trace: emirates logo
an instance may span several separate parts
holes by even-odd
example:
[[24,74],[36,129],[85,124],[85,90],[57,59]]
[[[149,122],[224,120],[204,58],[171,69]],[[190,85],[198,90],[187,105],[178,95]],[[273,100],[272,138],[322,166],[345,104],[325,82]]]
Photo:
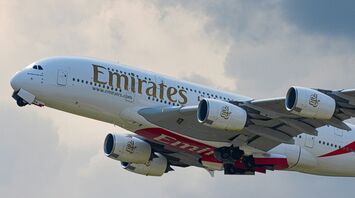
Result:
[[318,107],[320,100],[318,100],[318,94],[313,94],[310,96],[309,103],[310,105],[316,108],[317,107]]
[[127,143],[126,150],[126,151],[132,154],[136,148],[136,147],[133,140],[131,140]]
[[220,114],[221,117],[227,120],[228,119],[229,119],[232,112],[230,110],[229,112],[229,107],[227,106],[223,106],[225,107],[222,107]]

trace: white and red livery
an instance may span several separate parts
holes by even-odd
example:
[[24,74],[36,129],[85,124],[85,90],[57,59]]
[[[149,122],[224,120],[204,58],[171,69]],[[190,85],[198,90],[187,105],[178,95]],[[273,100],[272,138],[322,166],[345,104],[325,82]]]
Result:
[[34,62],[15,74],[11,80],[11,85],[14,90],[13,97],[19,106],[32,105],[45,106],[117,125],[134,133],[130,135],[108,133],[104,143],[104,151],[107,156],[122,163],[124,169],[144,175],[160,176],[167,172],[172,171],[174,166],[184,167],[191,166],[201,167],[209,171],[223,170],[225,174],[240,175],[251,175],[257,172],[264,173],[268,170],[281,170],[296,171],[311,174],[331,176],[355,176],[355,127],[342,121],[355,116],[355,89],[332,90],[314,89],[294,86],[290,88],[285,97],[259,100],[222,91],[158,74],[111,62],[91,58],[75,57],[51,57]]

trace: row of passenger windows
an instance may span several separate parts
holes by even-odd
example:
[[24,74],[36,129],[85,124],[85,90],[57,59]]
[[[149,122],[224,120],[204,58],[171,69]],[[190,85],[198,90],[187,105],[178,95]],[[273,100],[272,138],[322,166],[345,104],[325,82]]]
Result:
[[[227,101],[231,101],[231,99],[227,97],[220,96],[206,92],[190,88],[178,85],[177,88],[179,88],[183,89],[187,91],[189,91],[200,94],[207,95],[208,98],[214,98],[223,100]],[[115,72],[131,76],[135,76],[135,77],[139,78],[139,75],[132,73],[134,72],[129,72],[129,73],[119,70],[111,68],[108,68],[109,71]],[[151,78],[148,77],[144,77],[145,80],[147,80],[151,81]]]
[[[139,78],[139,75],[132,73],[134,72],[129,72],[129,73],[119,70],[111,68],[108,68],[108,70],[114,72],[122,74],[131,76]],[[144,77],[145,80],[150,80],[151,82],[151,78],[147,77]]]
[[[318,143],[322,145],[333,147],[341,149],[340,148],[342,147],[339,145],[335,144],[323,141],[319,140]],[[298,135],[299,138],[302,138],[302,135]],[[347,149],[349,148],[345,148],[343,149]]]
[[[117,91],[122,92],[122,90],[117,88],[114,88],[112,87],[99,84],[87,81],[74,78],[72,80],[75,82],[77,82],[85,84],[92,85],[108,89],[109,90],[110,90],[114,91],[119,92]],[[148,97],[148,99],[154,101],[166,104],[175,106],[179,106],[181,104],[177,103],[174,103],[169,101],[163,100],[161,100],[157,98],[153,97]]]
[[207,95],[208,98],[213,98],[218,99],[218,98],[222,100],[226,100],[231,101],[231,99],[229,98],[224,97],[216,95],[217,94],[211,94],[207,92],[201,91],[194,89],[189,88],[177,85],[179,86],[176,87],[183,89],[187,90],[185,91],[190,91],[196,93],[204,95]]
[[[116,69],[110,68],[108,68],[108,70],[114,72],[122,74],[131,76],[139,78],[139,75],[132,72],[128,72],[128,73],[124,71]],[[144,80],[150,81],[153,79],[149,77],[144,77]]]
[[152,100],[153,101],[162,103],[175,106],[179,106],[181,104],[177,103],[174,103],[169,101],[163,100],[153,97],[148,97],[148,100]]
[[[102,85],[95,83],[91,82],[78,79],[73,78],[73,81],[76,82],[77,82],[90,85],[99,86],[97,87],[107,88],[109,90],[122,92],[122,90],[117,88],[115,88],[108,86]],[[148,99],[153,101],[162,103],[175,106],[179,106],[180,104],[178,103],[174,103],[169,101],[163,100],[157,99],[159,98],[152,97],[148,97]]]
[[[81,82],[82,83],[96,86],[109,89],[117,91],[119,90],[121,93],[121,90],[117,88],[115,88],[108,86],[103,85],[91,82],[92,81],[87,81],[74,78],[72,80],[77,82]],[[226,97],[219,96],[212,94],[207,93],[207,97],[208,98],[213,98],[218,99],[218,98],[222,100],[231,101],[230,98],[226,98]],[[190,90],[195,92],[196,93],[202,94],[205,95],[206,93],[204,92],[199,91],[190,89]],[[180,87],[181,86],[177,86],[179,89]],[[182,87],[180,88],[184,89],[184,87]],[[189,90],[187,87],[186,90]],[[200,97],[197,99],[200,100]]]
[[342,146],[331,143],[319,140],[318,143],[321,144],[328,146],[338,148],[342,148],[340,147]]
[[[343,148],[339,145],[338,145],[327,142],[319,140],[318,143],[321,144],[328,146],[335,147],[336,148],[340,148],[338,149]],[[343,147],[344,150],[353,152],[354,151],[355,151],[354,149],[346,147]]]
[[81,83],[90,85],[97,86],[101,88],[101,87],[104,88],[114,91],[117,91],[122,92],[122,90],[117,88],[112,87],[99,84],[91,82],[78,79],[74,78],[72,79],[75,83],[75,81],[80,83],[81,81]]

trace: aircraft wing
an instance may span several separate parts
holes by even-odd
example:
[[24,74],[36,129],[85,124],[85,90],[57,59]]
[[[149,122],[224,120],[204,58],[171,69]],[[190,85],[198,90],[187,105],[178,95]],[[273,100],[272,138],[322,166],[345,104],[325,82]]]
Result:
[[[245,110],[247,114],[247,122],[244,128],[238,131],[233,131],[214,128],[201,124],[197,119],[197,114],[198,106],[170,107],[143,108],[138,113],[151,123],[167,130],[175,132],[185,136],[191,137],[199,140],[230,143],[236,146],[246,145],[262,151],[267,151],[282,143],[293,143],[293,138],[302,133],[306,133],[312,135],[317,135],[317,128],[327,125],[330,125],[343,130],[350,130],[350,127],[342,121],[355,116],[355,89],[333,90],[335,91],[318,89],[300,88],[292,88],[298,95],[292,100],[292,96],[288,96],[283,98],[276,98],[260,100],[240,101],[232,101],[228,103],[237,106]],[[289,100],[296,102],[307,102],[299,107],[296,105],[294,109],[290,110],[285,105]],[[316,114],[308,114],[302,108],[311,110],[314,106]],[[330,117],[326,117],[327,112],[331,112]],[[331,109],[332,104],[335,108]],[[324,116],[321,112],[324,111]]]

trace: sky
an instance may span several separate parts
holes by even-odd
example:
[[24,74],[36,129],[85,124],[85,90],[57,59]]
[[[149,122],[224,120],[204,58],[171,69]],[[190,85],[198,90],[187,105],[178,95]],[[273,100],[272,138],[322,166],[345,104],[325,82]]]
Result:
[[264,98],[284,96],[288,88],[293,85],[328,89],[355,88],[355,55],[355,2],[350,0],[333,1],[329,0],[272,0],[268,1],[208,0],[90,0],[63,1],[47,0],[28,1],[10,0],[0,0],[0,7],[0,157],[0,197],[7,197],[112,197],[131,196],[157,197],[237,197],[321,197],[346,197],[355,193],[355,178],[321,177],[292,172],[270,172],[253,176],[225,176],[220,172],[212,179],[205,170],[191,167],[174,171],[159,177],[146,177],[128,172],[120,168],[119,162],[105,157],[102,148],[105,135],[110,132],[126,132],[119,127],[52,109],[29,106],[19,109],[11,97],[12,91],[8,80],[16,71],[41,58],[58,55],[72,55],[102,58],[183,79],[205,84],[209,86],[256,98]]

